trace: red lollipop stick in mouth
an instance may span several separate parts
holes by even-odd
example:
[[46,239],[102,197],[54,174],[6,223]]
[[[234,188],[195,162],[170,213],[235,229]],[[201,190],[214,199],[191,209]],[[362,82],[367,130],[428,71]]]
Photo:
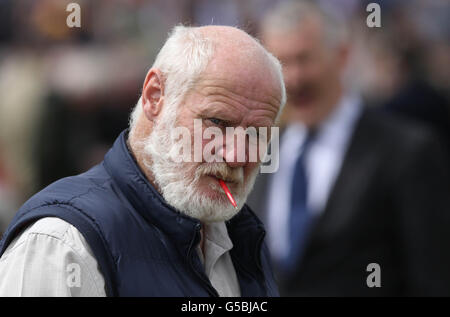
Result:
[[229,200],[236,210],[237,208],[238,210],[237,205],[230,191],[225,182],[221,179],[219,179],[219,183],[227,196]]

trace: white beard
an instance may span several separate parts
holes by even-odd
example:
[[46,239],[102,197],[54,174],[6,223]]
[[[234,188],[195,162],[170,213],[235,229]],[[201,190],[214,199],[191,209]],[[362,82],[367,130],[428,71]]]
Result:
[[[248,176],[248,181],[244,184],[243,168],[231,168],[225,163],[197,163],[185,162],[177,163],[172,158],[172,153],[178,150],[179,144],[171,138],[170,131],[175,127],[176,119],[176,111],[170,111],[171,105],[167,103],[160,119],[155,125],[153,131],[143,142],[144,166],[152,172],[156,184],[167,203],[179,211],[204,223],[219,222],[228,220],[235,216],[243,206],[254,185],[259,168],[255,168],[254,172]],[[214,191],[218,192],[222,195],[221,199],[213,199],[209,197],[198,188],[200,177],[210,174],[218,175],[236,180],[239,184],[240,190],[232,192],[239,209],[234,208],[219,185],[212,183],[210,187]]]

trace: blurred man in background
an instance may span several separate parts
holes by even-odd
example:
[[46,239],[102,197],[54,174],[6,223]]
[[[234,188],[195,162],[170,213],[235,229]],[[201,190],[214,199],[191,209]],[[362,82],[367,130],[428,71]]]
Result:
[[[249,200],[249,205],[260,213],[268,227],[269,244],[277,270],[281,295],[331,295],[335,296],[356,295],[450,295],[450,254],[447,249],[450,242],[450,187],[448,166],[445,161],[443,147],[431,133],[427,130],[368,109],[360,97],[345,86],[342,79],[350,51],[350,37],[342,21],[312,2],[289,2],[278,7],[266,17],[262,26],[262,38],[267,48],[283,62],[288,101],[284,117],[286,125],[280,144],[280,167],[277,173],[270,175],[261,175]],[[367,269],[372,262],[378,265],[381,271],[381,287],[369,287]]]

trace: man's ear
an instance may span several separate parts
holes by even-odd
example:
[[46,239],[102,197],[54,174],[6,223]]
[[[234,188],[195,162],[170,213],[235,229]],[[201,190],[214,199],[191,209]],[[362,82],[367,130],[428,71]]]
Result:
[[148,120],[153,121],[157,117],[161,110],[163,105],[164,99],[164,80],[162,74],[160,70],[155,68],[151,68],[148,72],[143,85],[142,96],[142,105],[144,113]]

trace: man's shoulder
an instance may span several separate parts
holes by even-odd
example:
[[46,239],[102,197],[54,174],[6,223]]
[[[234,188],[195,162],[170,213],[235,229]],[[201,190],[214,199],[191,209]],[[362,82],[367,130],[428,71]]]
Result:
[[82,174],[61,179],[53,183],[34,195],[22,205],[8,229],[12,231],[13,236],[17,236],[18,231],[25,227],[38,233],[53,234],[58,237],[62,237],[72,225],[84,234],[88,232],[104,235],[105,230],[116,230],[131,221],[127,217],[128,213],[123,211],[130,206],[101,164]]
[[55,237],[55,238],[62,239],[68,230],[73,226],[69,223],[59,218],[55,217],[45,217],[38,220],[25,229],[24,234],[43,234]]
[[41,191],[41,193],[49,192],[56,193],[64,193],[69,192],[73,196],[80,196],[91,191],[95,188],[102,188],[111,181],[111,177],[106,171],[103,166],[103,163],[95,166],[89,170],[83,173],[73,176],[66,177],[58,180],[48,186]]
[[53,238],[60,241],[64,241],[69,242],[74,241],[74,236],[81,235],[77,229],[67,222],[62,219],[55,217],[45,217],[39,219],[25,227],[16,237],[10,244],[8,248],[5,252],[5,255],[13,251],[13,250],[27,242],[28,239],[33,236],[44,236]]
[[107,198],[112,199],[114,195],[110,194],[115,192],[111,187],[112,180],[101,164],[99,164],[88,171],[78,175],[66,177],[56,181],[35,194],[21,207],[21,210],[28,210],[26,211],[54,206],[75,206],[77,202],[81,201],[88,196],[93,197],[98,197],[99,200],[106,200]]

